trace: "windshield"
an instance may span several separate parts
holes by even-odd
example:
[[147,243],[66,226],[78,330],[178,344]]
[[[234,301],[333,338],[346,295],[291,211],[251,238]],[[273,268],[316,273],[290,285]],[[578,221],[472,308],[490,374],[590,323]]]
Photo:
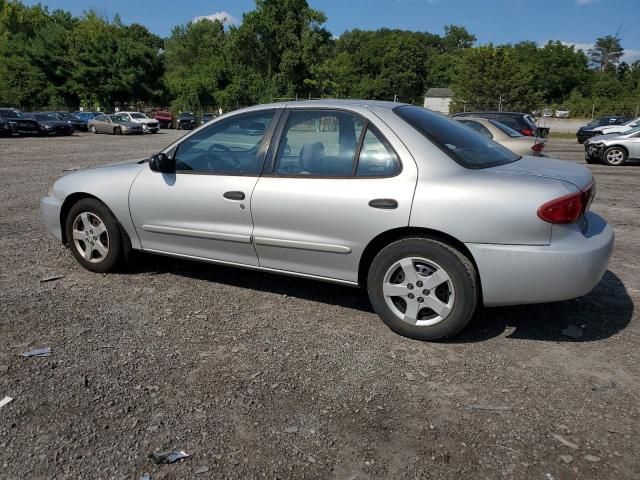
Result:
[[484,168],[511,163],[521,158],[504,147],[461,124],[436,113],[431,112],[421,107],[407,105],[395,108],[394,112],[426,137],[458,163],[467,168]]
[[186,113],[182,113],[178,116],[181,118],[192,118],[195,116],[191,113],[185,112]]
[[625,137],[629,136],[633,136],[635,134],[640,132],[640,126],[638,126],[634,128],[630,130],[629,130],[624,133]]
[[19,112],[14,110],[8,109],[4,109],[0,110],[0,117],[7,118],[21,118],[22,116],[23,115]]
[[148,118],[145,114],[141,113],[132,113],[130,114],[131,118],[138,119],[146,119]]
[[623,124],[625,126],[636,126],[633,124],[640,123],[640,118],[636,118],[628,121]]
[[59,117],[58,117],[54,114],[35,114],[34,116],[37,120],[42,121],[59,121]]
[[524,135],[517,131],[501,123],[494,120],[489,120],[489,122],[504,133],[511,137],[515,138],[519,137],[523,137]]

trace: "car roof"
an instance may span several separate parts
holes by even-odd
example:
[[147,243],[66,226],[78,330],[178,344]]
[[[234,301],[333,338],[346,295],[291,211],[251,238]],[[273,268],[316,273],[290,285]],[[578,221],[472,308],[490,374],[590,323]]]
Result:
[[260,110],[264,109],[279,108],[338,108],[361,107],[372,107],[389,109],[393,109],[397,107],[409,105],[408,104],[396,102],[375,100],[349,99],[319,99],[317,100],[304,100],[263,104],[245,108],[243,111]]
[[492,111],[478,111],[474,112],[461,112],[451,115],[454,116],[469,116],[487,114],[494,114],[499,115],[497,114],[516,115],[523,115],[521,116],[529,115],[531,114],[519,112]]

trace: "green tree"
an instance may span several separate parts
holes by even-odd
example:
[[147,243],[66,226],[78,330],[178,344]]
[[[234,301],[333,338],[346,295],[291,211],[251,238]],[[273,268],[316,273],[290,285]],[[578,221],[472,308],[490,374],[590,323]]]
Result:
[[606,37],[598,37],[593,48],[589,50],[589,57],[591,62],[599,71],[603,72],[610,70],[615,69],[624,53],[624,49],[621,45],[621,39],[617,36],[607,35]]

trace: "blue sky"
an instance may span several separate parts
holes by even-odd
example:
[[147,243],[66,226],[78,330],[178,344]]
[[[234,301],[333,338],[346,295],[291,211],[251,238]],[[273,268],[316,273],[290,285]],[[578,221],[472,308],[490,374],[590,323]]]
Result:
[[[372,29],[387,27],[441,33],[445,24],[462,25],[478,37],[479,43],[507,43],[530,40],[543,43],[551,39],[576,44],[582,48],[588,48],[595,38],[620,31],[623,45],[628,52],[626,60],[640,60],[640,0],[309,0],[310,5],[325,12],[328,17],[327,28],[336,36],[351,28]],[[147,26],[150,30],[162,36],[167,36],[174,25],[188,22],[199,16],[208,16],[222,13],[232,22],[241,22],[242,14],[254,8],[254,0],[86,0],[81,2],[66,0],[25,0],[27,4],[43,3],[51,9],[63,8],[77,14],[92,7],[102,14],[111,17],[117,13],[127,23],[137,22]]]

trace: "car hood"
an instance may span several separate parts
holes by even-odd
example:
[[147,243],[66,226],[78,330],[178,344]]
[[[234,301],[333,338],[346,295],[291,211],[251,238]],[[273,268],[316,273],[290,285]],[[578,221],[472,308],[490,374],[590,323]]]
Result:
[[491,173],[515,175],[526,175],[563,181],[571,184],[580,189],[587,187],[593,180],[592,174],[590,170],[582,166],[567,161],[550,159],[536,157],[524,156],[518,161],[504,165],[488,168],[481,171]]
[[599,141],[604,141],[615,138],[619,137],[625,133],[611,133],[609,134],[597,135],[588,140],[588,143],[592,143],[591,144],[595,143]]
[[54,127],[67,126],[68,126],[68,123],[65,121],[37,121],[42,125]]

